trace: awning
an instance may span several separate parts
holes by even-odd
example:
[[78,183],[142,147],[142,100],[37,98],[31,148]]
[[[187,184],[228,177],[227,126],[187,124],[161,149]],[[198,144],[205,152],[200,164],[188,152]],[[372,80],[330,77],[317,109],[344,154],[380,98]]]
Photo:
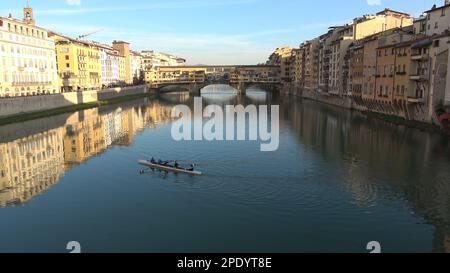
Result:
[[413,49],[421,48],[430,46],[432,44],[432,40],[430,39],[426,39],[422,40],[413,44],[411,47]]

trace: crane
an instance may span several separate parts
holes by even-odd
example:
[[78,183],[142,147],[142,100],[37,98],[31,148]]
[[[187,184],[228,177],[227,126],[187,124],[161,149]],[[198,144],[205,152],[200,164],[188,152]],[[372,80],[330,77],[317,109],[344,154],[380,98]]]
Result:
[[87,37],[97,33],[103,31],[103,29],[98,29],[93,31],[80,35],[78,38],[78,40],[81,40]]

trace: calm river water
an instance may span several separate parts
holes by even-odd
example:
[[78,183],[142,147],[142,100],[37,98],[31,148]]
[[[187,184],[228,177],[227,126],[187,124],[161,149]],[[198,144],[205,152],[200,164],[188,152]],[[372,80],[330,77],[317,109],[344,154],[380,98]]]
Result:
[[[280,146],[277,152],[262,153],[258,142],[176,142],[172,140],[170,112],[173,106],[180,103],[191,105],[193,99],[186,94],[166,94],[155,100],[146,99],[0,127],[0,252],[68,252],[65,245],[70,241],[79,241],[84,252],[367,252],[366,246],[369,241],[381,242],[383,252],[450,252],[450,140],[438,135],[400,127],[367,118],[361,114],[309,101],[268,94],[255,90],[242,97],[224,93],[225,87],[218,86],[208,91],[221,93],[203,95],[206,104],[280,104]],[[198,163],[205,175],[200,177],[148,172],[141,174],[137,160],[153,157]]]

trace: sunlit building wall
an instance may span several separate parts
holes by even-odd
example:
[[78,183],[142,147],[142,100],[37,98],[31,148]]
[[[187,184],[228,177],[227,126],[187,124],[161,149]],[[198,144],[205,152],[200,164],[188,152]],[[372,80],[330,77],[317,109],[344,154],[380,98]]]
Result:
[[101,78],[102,70],[100,56],[100,51],[98,45],[93,43],[74,39],[54,33],[50,36],[55,40],[56,46],[56,52],[58,68],[58,73],[61,79],[62,91],[65,92],[75,91],[96,90],[100,90],[102,85]]
[[44,94],[53,94],[59,92],[57,70],[55,56],[55,43],[48,35],[46,30],[35,25],[35,21],[33,17],[33,9],[27,6],[23,11],[24,16],[23,20],[14,19],[11,15],[8,18],[0,17],[0,97],[26,96]]

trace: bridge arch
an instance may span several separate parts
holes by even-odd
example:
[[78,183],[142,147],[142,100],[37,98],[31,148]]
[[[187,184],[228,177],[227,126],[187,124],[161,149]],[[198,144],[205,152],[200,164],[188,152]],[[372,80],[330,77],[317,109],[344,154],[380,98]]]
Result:
[[279,93],[281,88],[281,85],[277,83],[267,83],[249,82],[245,82],[243,83],[239,83],[237,89],[238,89],[240,93],[246,93],[248,89],[253,88],[251,87],[256,87],[268,92],[277,93]]

